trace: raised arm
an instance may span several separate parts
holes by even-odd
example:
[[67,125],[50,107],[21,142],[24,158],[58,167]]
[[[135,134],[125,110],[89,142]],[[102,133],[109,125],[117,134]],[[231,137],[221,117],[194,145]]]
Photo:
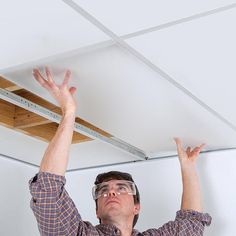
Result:
[[181,207],[182,210],[194,210],[200,212],[203,210],[201,194],[200,185],[197,173],[196,166],[196,161],[199,154],[202,149],[205,145],[206,144],[200,144],[202,145],[198,146],[191,150],[190,146],[185,150],[183,149],[181,141],[179,138],[175,138],[181,169],[183,186],[182,202]]
[[33,69],[33,74],[35,78],[39,83],[43,87],[51,94],[58,103],[61,108],[62,112],[62,118],[60,122],[59,126],[54,137],[50,142],[46,150],[40,165],[40,172],[48,172],[50,173],[64,176],[67,167],[69,156],[69,151],[72,139],[75,119],[76,106],[76,102],[74,96],[76,89],[75,87],[69,87],[68,84],[71,77],[71,71],[67,70],[63,81],[60,85],[56,85],[56,84],[52,77],[50,70],[47,68],[45,68],[45,72],[46,76],[43,76],[38,69]]
[[157,229],[151,229],[146,232],[150,233],[147,235],[164,236],[175,236],[179,235],[184,236],[186,235],[203,236],[205,226],[210,226],[212,217],[207,213],[202,213],[202,202],[201,195],[200,186],[196,169],[196,161],[199,154],[205,144],[202,144],[192,149],[189,146],[185,151],[182,147],[182,144],[180,138],[175,138],[181,169],[183,186],[182,202],[181,206],[181,210],[177,211],[175,220],[168,222],[161,227]]

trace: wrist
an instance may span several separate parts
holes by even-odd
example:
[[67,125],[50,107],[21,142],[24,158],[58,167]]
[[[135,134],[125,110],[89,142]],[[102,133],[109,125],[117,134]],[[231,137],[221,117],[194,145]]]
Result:
[[76,110],[76,108],[70,107],[71,108],[62,109],[62,115],[65,116],[75,116]]
[[181,169],[181,171],[187,171],[185,172],[192,171],[190,172],[196,171],[197,167],[196,169],[196,163],[188,163],[186,164],[180,163]]
[[71,119],[75,120],[76,115],[75,112],[76,111],[65,111],[63,112],[62,113],[62,117],[67,119]]
[[76,113],[77,106],[76,108],[76,103],[73,104],[73,103],[68,102],[60,105],[61,109],[63,115],[71,115]]

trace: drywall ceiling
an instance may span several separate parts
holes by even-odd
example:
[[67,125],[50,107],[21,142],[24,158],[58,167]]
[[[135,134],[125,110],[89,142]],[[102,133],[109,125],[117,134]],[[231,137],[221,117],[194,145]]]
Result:
[[[32,76],[32,69],[36,67],[42,69],[47,64],[52,70],[58,84],[62,79],[65,69],[69,68],[73,75],[71,85],[77,86],[78,116],[120,139],[144,151],[151,158],[176,152],[172,137],[180,136],[186,145],[193,145],[203,142],[207,143],[206,150],[215,150],[225,148],[234,148],[236,144],[236,113],[232,106],[236,96],[234,92],[236,75],[234,63],[236,47],[235,42],[236,3],[232,1],[182,1],[175,3],[168,1],[100,1],[96,3],[92,1],[35,1],[24,0],[20,2],[6,1],[0,9],[1,42],[0,75],[16,84],[27,89],[49,101],[55,103],[48,93],[35,82]],[[73,145],[69,169],[132,161],[138,158],[98,140]],[[1,153],[22,160],[38,165],[47,144],[1,126],[1,135],[2,142]],[[32,158],[32,147],[37,150]]]

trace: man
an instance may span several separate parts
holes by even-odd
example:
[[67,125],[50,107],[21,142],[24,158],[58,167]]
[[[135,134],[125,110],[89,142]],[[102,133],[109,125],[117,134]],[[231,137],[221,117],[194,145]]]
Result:
[[138,189],[130,174],[114,171],[98,175],[93,190],[93,196],[96,203],[96,213],[99,220],[100,224],[96,226],[82,220],[78,211],[64,187],[66,181],[64,176],[67,166],[74,125],[76,108],[76,102],[74,96],[76,88],[68,86],[71,75],[70,71],[66,71],[64,80],[61,85],[56,85],[48,68],[45,68],[46,77],[44,78],[37,68],[33,72],[35,79],[46,89],[47,89],[56,100],[62,109],[62,119],[55,135],[48,146],[41,163],[39,173],[29,181],[32,196],[31,207],[37,220],[38,225],[41,235],[61,235],[100,236],[104,235],[135,236],[141,235],[145,236],[190,235],[203,235],[204,226],[209,225],[211,221],[211,217],[207,214],[202,214],[202,208],[200,188],[196,171],[196,159],[205,144],[195,147],[192,151],[189,146],[185,152],[182,148],[181,139],[175,138],[181,169],[183,185],[183,190],[181,210],[177,212],[175,221],[171,221],[164,225],[158,229],[150,229],[142,233],[140,233],[133,228],[137,221],[140,209],[140,199]]

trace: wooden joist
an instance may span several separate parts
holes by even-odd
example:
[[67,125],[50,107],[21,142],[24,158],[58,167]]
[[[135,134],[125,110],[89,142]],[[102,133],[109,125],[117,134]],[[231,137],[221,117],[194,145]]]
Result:
[[[16,107],[15,114],[15,121],[14,126],[17,128],[22,128],[31,127],[44,124],[52,123],[53,122],[49,120],[34,113],[24,109],[20,107]],[[58,114],[62,114],[60,108],[51,103],[28,91],[24,89],[20,90],[21,91],[16,92],[16,94],[30,101],[46,108],[49,110],[54,112]]]
[[16,91],[21,89],[22,88],[9,81],[0,76],[0,87],[12,92],[12,91]]
[[[44,141],[49,142],[53,137],[58,127],[58,124],[53,122],[48,124],[40,125],[32,127],[21,128],[20,130],[21,130],[26,134]],[[92,140],[92,139],[86,136],[76,132],[74,132],[73,135],[72,143],[79,143],[88,141]]]
[[0,100],[0,124],[5,126],[9,128],[13,128],[14,126],[14,119],[15,109],[15,105],[12,104],[8,102],[1,99]]

